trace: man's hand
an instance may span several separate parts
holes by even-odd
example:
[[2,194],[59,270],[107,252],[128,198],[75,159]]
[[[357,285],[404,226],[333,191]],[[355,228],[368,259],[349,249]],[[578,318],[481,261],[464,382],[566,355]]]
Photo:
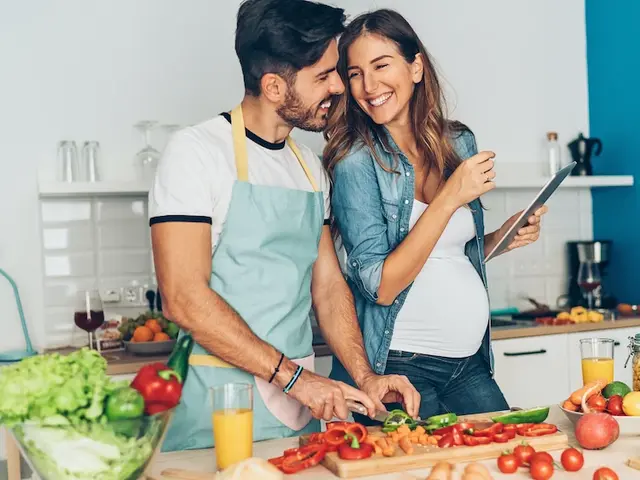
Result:
[[310,409],[314,418],[330,421],[334,416],[345,421],[350,413],[345,400],[353,400],[365,406],[371,416],[375,415],[376,407],[375,402],[364,393],[342,382],[335,381],[304,370],[298,380],[288,394]]
[[361,389],[373,400],[378,411],[387,411],[382,403],[402,403],[406,412],[413,418],[418,418],[421,397],[419,393],[409,381],[407,377],[402,375],[369,375],[360,385]]

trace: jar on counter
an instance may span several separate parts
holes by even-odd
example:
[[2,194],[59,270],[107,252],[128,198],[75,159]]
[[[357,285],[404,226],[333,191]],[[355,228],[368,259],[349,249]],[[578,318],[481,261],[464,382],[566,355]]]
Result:
[[628,337],[630,341],[629,346],[629,355],[625,364],[625,369],[628,364],[631,358],[632,364],[632,379],[633,384],[632,387],[633,391],[640,391],[640,333],[632,337]]

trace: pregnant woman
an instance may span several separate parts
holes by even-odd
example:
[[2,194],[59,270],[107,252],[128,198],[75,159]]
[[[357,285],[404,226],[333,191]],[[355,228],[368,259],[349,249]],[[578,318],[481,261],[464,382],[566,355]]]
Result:
[[[466,126],[446,119],[440,85],[428,53],[409,23],[395,11],[379,10],[356,17],[340,38],[338,70],[347,90],[332,107],[326,135],[325,164],[333,179],[333,225],[340,235],[347,254],[346,272],[355,300],[369,360],[377,373],[406,375],[421,394],[420,416],[424,418],[449,411],[461,414],[508,409],[508,405],[493,378],[489,328],[489,304],[483,259],[517,218],[517,213],[495,232],[485,235],[480,196],[494,188],[493,152],[477,152],[474,136]],[[527,222],[507,250],[527,245],[539,239],[540,217],[548,210],[543,206]],[[335,359],[331,377],[353,383],[340,363]],[[393,397],[385,398],[387,408],[398,408]],[[357,420],[369,424],[367,417],[357,416]]]

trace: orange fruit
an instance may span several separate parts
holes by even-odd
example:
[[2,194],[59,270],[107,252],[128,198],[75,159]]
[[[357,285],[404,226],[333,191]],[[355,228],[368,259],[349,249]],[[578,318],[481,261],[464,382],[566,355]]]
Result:
[[134,330],[133,339],[136,342],[145,342],[152,341],[154,336],[154,332],[146,326],[139,326]]
[[165,341],[169,341],[171,339],[170,338],[167,334],[163,332],[158,332],[160,333],[155,333],[153,340],[155,342]]
[[154,334],[162,332],[162,328],[157,319],[150,319],[145,322],[145,326],[151,330]]

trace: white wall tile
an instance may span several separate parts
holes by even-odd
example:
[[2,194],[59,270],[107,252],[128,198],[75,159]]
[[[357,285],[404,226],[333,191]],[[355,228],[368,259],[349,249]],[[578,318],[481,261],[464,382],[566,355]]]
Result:
[[127,250],[115,251],[103,251],[98,251],[98,258],[99,272],[101,276],[110,276],[148,273],[150,269],[149,254],[149,250],[131,251]]
[[109,221],[108,223],[100,223],[97,227],[97,241],[99,249],[125,248],[129,249],[150,248],[149,227],[139,218],[134,220]]
[[91,204],[90,200],[46,200],[41,203],[42,224],[77,221],[87,221],[91,220]]
[[146,222],[146,204],[145,200],[130,198],[117,198],[101,200],[96,203],[96,218],[98,223],[111,220],[121,220],[142,219]]
[[58,307],[73,306],[75,303],[76,296],[80,291],[98,288],[94,277],[81,278],[75,277],[67,279],[46,279],[44,289],[44,303],[45,307]]
[[61,254],[45,254],[44,260],[45,272],[45,277],[67,277],[71,276],[80,277],[84,277],[94,275],[94,257],[93,253],[65,253]]
[[64,224],[43,228],[42,234],[43,238],[43,248],[46,250],[58,250],[67,249],[76,251],[93,250],[93,239],[91,222],[71,222]]

